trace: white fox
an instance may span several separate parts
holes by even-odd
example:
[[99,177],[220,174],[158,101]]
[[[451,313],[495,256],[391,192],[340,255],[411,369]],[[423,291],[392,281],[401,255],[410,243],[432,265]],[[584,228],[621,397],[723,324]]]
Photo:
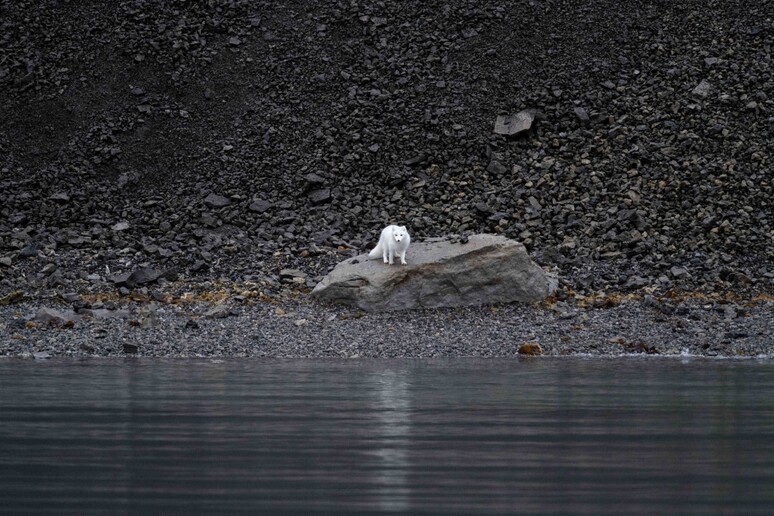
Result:
[[392,265],[394,257],[399,254],[401,264],[406,265],[405,255],[410,243],[410,236],[405,226],[389,225],[382,232],[378,244],[373,250],[369,252],[369,259],[377,258],[380,254],[383,258],[383,262]]

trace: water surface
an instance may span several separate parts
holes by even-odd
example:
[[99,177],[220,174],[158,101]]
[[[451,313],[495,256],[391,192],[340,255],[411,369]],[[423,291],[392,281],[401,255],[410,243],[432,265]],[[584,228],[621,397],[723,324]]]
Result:
[[532,512],[607,514],[634,513],[770,513],[774,507],[774,363],[765,361],[548,359],[544,360],[313,360],[131,360],[0,361],[0,506],[3,514],[33,513],[123,514],[338,513],[397,512],[458,514]]

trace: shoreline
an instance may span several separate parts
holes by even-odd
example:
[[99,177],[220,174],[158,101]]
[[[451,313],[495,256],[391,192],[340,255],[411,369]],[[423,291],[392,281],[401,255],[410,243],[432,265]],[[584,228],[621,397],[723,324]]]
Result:
[[[611,294],[594,297],[572,296],[529,304],[508,304],[374,313],[312,301],[302,291],[283,291],[272,297],[242,291],[242,295],[221,291],[189,297],[153,292],[148,297],[122,298],[112,295],[82,295],[68,302],[36,296],[0,308],[0,332],[8,336],[0,345],[0,358],[113,357],[130,356],[164,358],[367,358],[514,358],[528,355],[606,357],[646,355],[681,357],[762,358],[774,356],[774,298],[765,294],[744,298],[738,294],[714,295],[690,293],[677,297],[630,294]],[[74,306],[80,309],[72,322],[33,318],[42,306],[66,314]]]

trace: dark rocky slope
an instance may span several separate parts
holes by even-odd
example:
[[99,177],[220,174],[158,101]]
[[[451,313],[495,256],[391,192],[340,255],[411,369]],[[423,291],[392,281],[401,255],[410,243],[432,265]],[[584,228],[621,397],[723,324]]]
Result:
[[[409,2],[307,1],[2,1],[0,14],[0,291],[101,289],[108,277],[149,265],[167,277],[250,278],[276,284],[281,268],[292,266],[306,272],[310,284],[337,261],[370,245],[387,222],[407,224],[415,240],[450,233],[497,232],[524,242],[544,265],[555,265],[575,291],[681,287],[694,290],[756,289],[770,292],[774,281],[774,172],[774,69],[772,65],[773,15],[771,2],[500,1],[460,0]],[[532,133],[511,141],[491,133],[497,113],[535,108],[538,120]]]

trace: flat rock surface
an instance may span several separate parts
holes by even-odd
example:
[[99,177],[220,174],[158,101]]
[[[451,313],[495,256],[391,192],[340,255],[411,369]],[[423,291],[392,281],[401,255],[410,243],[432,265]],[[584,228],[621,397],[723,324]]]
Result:
[[387,265],[380,259],[369,260],[367,253],[342,262],[314,288],[312,295],[318,298],[355,306],[368,311],[402,310],[423,307],[443,307],[486,304],[518,301],[527,302],[545,299],[555,287],[555,282],[536,264],[530,259],[523,245],[501,236],[483,234],[471,236],[464,244],[445,239],[438,239],[412,244],[407,254],[408,265]]

